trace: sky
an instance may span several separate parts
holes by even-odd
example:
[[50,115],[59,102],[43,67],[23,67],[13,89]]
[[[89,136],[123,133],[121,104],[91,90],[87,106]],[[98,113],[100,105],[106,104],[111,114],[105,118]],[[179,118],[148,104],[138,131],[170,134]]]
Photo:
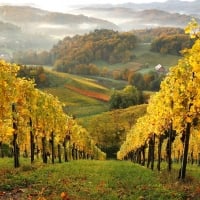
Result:
[[[63,12],[70,8],[70,7],[75,5],[94,4],[118,4],[130,2],[133,3],[141,3],[160,2],[164,2],[168,0],[97,0],[99,1],[93,0],[0,0],[0,5],[10,4],[13,5],[26,5],[38,7],[42,9],[53,11],[56,11]],[[193,0],[181,0],[184,1],[195,1]]]

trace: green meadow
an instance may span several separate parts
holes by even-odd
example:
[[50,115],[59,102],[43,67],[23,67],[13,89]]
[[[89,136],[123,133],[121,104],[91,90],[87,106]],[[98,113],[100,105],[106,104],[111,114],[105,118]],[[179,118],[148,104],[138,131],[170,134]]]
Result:
[[198,200],[200,196],[200,191],[199,187],[200,183],[200,168],[195,165],[194,166],[188,165],[188,176],[184,182],[178,182],[177,177],[178,167],[177,163],[173,165],[173,169],[171,173],[167,172],[165,164],[163,164],[161,172],[151,170],[139,165],[134,164],[129,161],[123,161],[109,160],[105,161],[85,160],[80,160],[63,163],[47,164],[45,165],[38,161],[31,165],[29,159],[21,159],[21,168],[14,169],[12,165],[12,160],[8,158],[0,158],[0,174],[1,178],[0,187],[0,199],[4,200],[17,199],[22,200],[26,199],[37,200],[59,200],[63,199],[74,200],[154,200]]

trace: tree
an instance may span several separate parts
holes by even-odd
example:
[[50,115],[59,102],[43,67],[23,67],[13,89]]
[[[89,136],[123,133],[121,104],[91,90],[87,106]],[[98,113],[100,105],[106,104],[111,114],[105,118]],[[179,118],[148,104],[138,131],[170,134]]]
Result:
[[[63,111],[63,104],[54,96],[41,91],[35,88],[35,83],[32,81],[17,77],[17,73],[19,69],[19,66],[5,62],[0,59],[0,93],[2,97],[0,101],[0,153],[2,153],[2,143],[12,145],[14,160],[14,166],[19,168],[19,160],[20,150],[24,148],[24,155],[31,155],[31,163],[34,162],[34,156],[35,150],[42,149],[43,161],[47,163],[47,153],[51,148],[52,162],[54,164],[55,152],[55,147],[57,143],[60,146],[66,136],[66,130],[73,134],[72,142],[79,146],[79,150],[83,151],[97,159],[105,159],[105,154],[96,147],[89,134],[84,128],[80,126]],[[87,149],[88,140],[91,143]],[[72,123],[72,126],[68,125]],[[98,156],[96,153],[98,150]]]
[[111,96],[109,103],[110,103],[110,109],[126,108],[133,105],[138,105],[136,104],[142,103],[142,96],[141,92],[138,91],[136,87],[129,85],[122,90],[118,91],[115,90]]
[[163,54],[167,54],[180,55],[182,50],[186,48],[191,48],[192,44],[193,46],[193,41],[184,34],[174,34],[172,35],[163,35],[157,38],[152,42],[151,47],[151,51],[159,52]]
[[127,62],[131,60],[134,56],[132,51],[135,47],[137,41],[135,35],[132,33],[120,33],[116,31],[104,29],[101,29],[82,36],[66,37],[51,49],[50,56],[54,61],[54,65],[59,72],[60,70],[71,73],[76,65],[80,65],[85,64],[87,65],[96,61],[102,60],[106,62],[114,64],[120,62]]
[[147,115],[138,120],[137,124],[133,128],[128,135],[118,154],[119,158],[122,158],[131,151],[135,152],[151,138],[153,133],[157,136],[159,140],[158,146],[159,158],[160,159],[162,136],[166,135],[168,139],[166,148],[168,159],[168,169],[171,170],[171,145],[175,138],[176,146],[182,146],[181,143],[183,144],[183,151],[182,153],[183,157],[180,170],[179,177],[181,180],[185,179],[189,148],[191,151],[191,158],[193,158],[194,149],[190,147],[190,142],[191,132],[193,132],[193,138],[197,132],[193,130],[198,124],[198,120],[200,116],[200,102],[199,98],[200,94],[200,59],[199,55],[200,47],[200,34],[199,30],[200,28],[196,21],[192,20],[186,28],[185,31],[190,34],[192,38],[195,38],[195,42],[191,49],[187,49],[183,51],[183,58],[179,60],[178,64],[171,68],[166,78],[162,81],[160,91],[151,97],[147,110]]
[[134,73],[131,77],[131,81],[129,78],[130,84],[134,86],[140,90],[146,89],[144,88],[146,87],[145,82],[143,76],[141,73],[137,72],[138,73]]

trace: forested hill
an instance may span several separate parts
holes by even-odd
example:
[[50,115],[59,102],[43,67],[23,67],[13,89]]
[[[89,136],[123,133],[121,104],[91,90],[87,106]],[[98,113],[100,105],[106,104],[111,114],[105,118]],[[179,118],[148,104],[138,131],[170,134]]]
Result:
[[134,56],[132,51],[136,45],[136,38],[133,33],[127,32],[120,33],[117,31],[109,30],[105,29],[101,29],[82,36],[76,36],[72,38],[70,37],[66,37],[51,49],[51,54],[54,58],[54,66],[60,71],[73,72],[74,68],[82,68],[81,64],[88,64],[98,60],[102,60],[107,62],[111,64],[122,62],[127,62],[131,60]]
[[77,15],[64,13],[54,12],[47,11],[32,7],[24,6],[0,6],[0,17],[2,21],[8,22],[16,25],[22,28],[25,33],[30,32],[28,33],[38,34],[42,35],[43,34],[47,37],[63,38],[63,35],[73,35],[79,32],[82,34],[89,31],[94,29],[94,27],[104,28],[108,28],[117,29],[117,26],[111,22],[101,19],[92,17],[84,16],[83,14]]
[[[75,74],[94,75],[99,75],[99,73],[104,73],[102,68],[99,72],[99,68],[102,62],[109,66],[118,63],[126,63],[135,62],[142,66],[149,62],[148,58],[144,57],[142,60],[138,60],[138,46],[148,43],[149,48],[145,49],[149,52],[152,51],[163,54],[170,54],[180,56],[180,50],[191,46],[192,42],[188,36],[184,34],[184,30],[179,28],[167,27],[160,27],[153,29],[144,29],[125,32],[121,32],[105,29],[96,29],[95,31],[82,35],[78,35],[71,37],[67,36],[52,47],[51,51],[34,52],[36,51],[19,52],[14,54],[13,61],[16,63],[34,65],[54,65],[58,71],[61,71]],[[156,62],[152,65],[158,64]]]
[[186,48],[191,48],[194,42],[194,40],[190,38],[185,34],[183,29],[179,28],[167,27],[158,27],[160,28],[148,29],[135,30],[132,32],[136,35],[140,42],[147,43],[151,43],[151,49],[149,49],[153,52],[157,52],[162,54],[181,55],[181,50],[185,49]]
[[150,43],[159,37],[175,35],[184,34],[185,36],[184,29],[176,27],[158,27],[156,28],[141,29],[133,30],[133,33],[138,37],[140,41],[144,42],[148,42]]

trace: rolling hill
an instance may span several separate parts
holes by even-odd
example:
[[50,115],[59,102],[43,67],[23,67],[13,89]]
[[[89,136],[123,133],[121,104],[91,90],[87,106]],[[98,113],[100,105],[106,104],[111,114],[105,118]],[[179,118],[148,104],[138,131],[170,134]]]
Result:
[[8,61],[12,56],[13,52],[34,50],[39,51],[50,49],[53,45],[66,36],[73,36],[77,34],[83,34],[95,29],[119,29],[116,25],[111,22],[104,20],[96,18],[80,15],[70,14],[51,12],[31,7],[23,6],[0,6],[0,22],[1,26],[0,30],[0,55],[3,54],[5,59],[6,54]]
[[[55,39],[62,38],[67,35],[72,35],[79,34],[87,32],[96,28],[102,28],[117,29],[117,26],[114,24],[105,20],[100,19],[86,16],[82,15],[69,14],[65,13],[51,12],[31,7],[21,6],[0,6],[0,19],[3,21],[9,22],[17,25],[22,28],[23,31],[26,32],[37,34],[47,35]],[[72,27],[73,24],[73,29]]]
[[60,101],[64,103],[65,105],[64,109],[68,114],[73,116],[79,118],[92,115],[95,115],[108,110],[108,104],[107,102],[109,98],[111,93],[110,89],[98,83],[95,79],[82,77],[64,73],[52,71],[50,68],[44,68],[48,76],[51,81],[51,85],[43,90],[54,95],[58,97]]
[[73,10],[73,12],[78,14],[82,13],[89,16],[93,17],[97,17],[101,18],[105,20],[111,21],[116,24],[119,28],[119,30],[125,30],[130,31],[128,30],[136,29],[160,27],[178,27],[182,28],[185,27],[192,17],[196,17],[197,21],[199,20],[199,16],[197,15],[190,14],[186,13],[186,14],[183,13],[178,11],[176,12],[171,12],[171,10],[165,9],[161,9],[158,7],[153,7],[150,3],[149,7],[147,6],[142,9],[136,8],[138,7],[134,5],[136,4],[123,4],[118,6],[112,7],[107,7],[101,6],[103,7],[95,6],[85,7],[75,10]]
[[[122,31],[127,31],[144,28],[152,28],[162,26],[184,27],[189,22],[192,17],[196,17],[199,21],[199,14],[198,9],[200,5],[198,1],[191,2],[177,1],[179,0],[173,1],[170,0],[163,3],[139,4],[128,3],[115,5],[105,5],[101,4],[91,5],[85,5],[84,7],[73,9],[67,13],[52,12],[34,7],[26,6],[20,6],[0,5],[0,21],[11,24],[17,27],[17,31],[10,32],[5,26],[2,26],[3,32],[0,32],[0,53],[6,53],[5,52],[11,56],[13,52],[19,51],[34,50],[40,51],[49,49],[61,39],[67,36],[81,35],[97,29],[108,29]],[[3,34],[3,33],[7,30],[7,34]],[[13,44],[13,48],[11,48],[11,44]]]

